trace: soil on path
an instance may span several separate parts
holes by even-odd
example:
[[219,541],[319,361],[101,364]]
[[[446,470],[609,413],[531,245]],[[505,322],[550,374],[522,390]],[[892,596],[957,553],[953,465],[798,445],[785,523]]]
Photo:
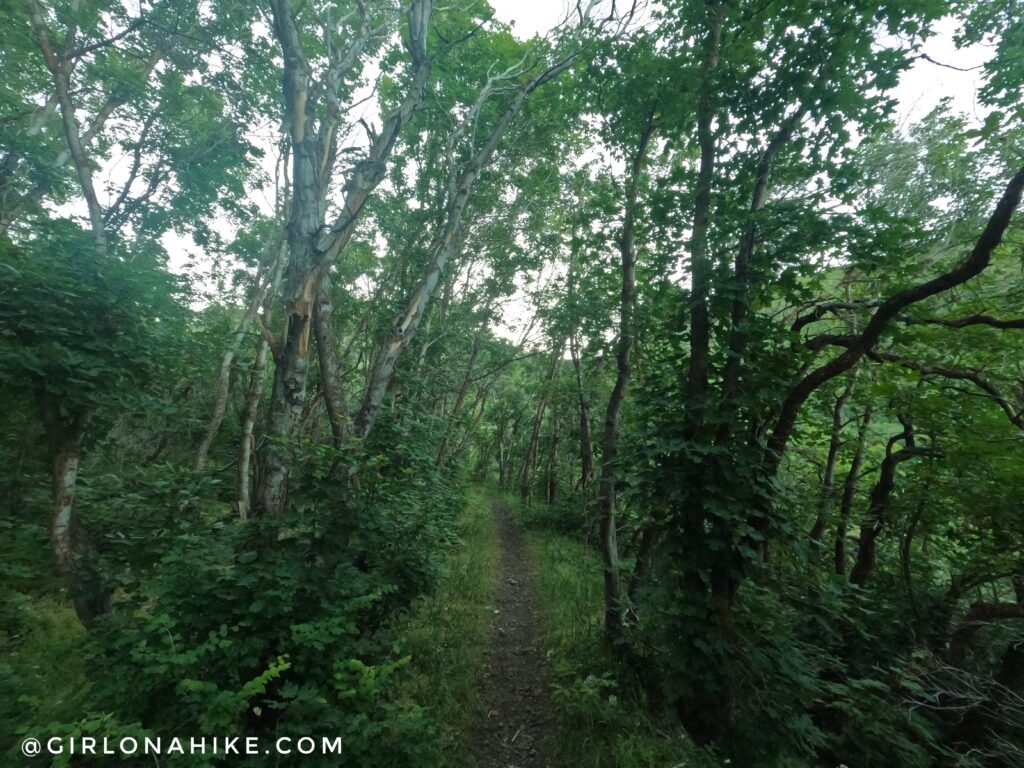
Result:
[[481,768],[549,768],[550,764],[545,752],[545,742],[552,716],[548,692],[548,677],[539,635],[539,610],[534,597],[534,581],[525,547],[507,504],[497,498],[492,503],[501,546],[500,579],[491,643],[487,655],[487,676],[484,694],[485,720],[478,750],[478,763]]

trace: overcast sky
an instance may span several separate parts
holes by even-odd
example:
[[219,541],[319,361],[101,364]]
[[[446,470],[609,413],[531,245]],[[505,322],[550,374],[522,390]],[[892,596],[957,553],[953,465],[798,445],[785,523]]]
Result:
[[[895,94],[900,102],[900,118],[911,121],[922,118],[945,97],[952,97],[955,110],[977,117],[975,97],[982,78],[980,69],[964,72],[934,64],[924,60],[918,60],[903,76]],[[513,24],[516,35],[525,38],[546,32],[566,15],[566,0],[490,0],[498,18]],[[984,46],[976,46],[958,51],[953,40],[956,30],[956,21],[950,17],[936,24],[935,35],[926,42],[923,50],[932,60],[963,69],[971,69],[983,63],[990,54]]]

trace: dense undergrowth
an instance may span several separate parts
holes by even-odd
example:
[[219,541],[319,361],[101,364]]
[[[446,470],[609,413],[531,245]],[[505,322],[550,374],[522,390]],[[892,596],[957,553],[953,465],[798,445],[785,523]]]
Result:
[[[476,653],[481,649],[494,540],[485,506],[462,482],[442,476],[412,454],[375,465],[356,493],[331,493],[331,483],[321,482],[316,499],[299,496],[289,515],[241,524],[226,507],[209,498],[182,512],[149,546],[150,564],[104,552],[105,569],[115,579],[114,610],[86,634],[56,591],[52,599],[13,579],[4,597],[5,629],[0,641],[0,749],[14,760],[22,736],[90,736],[111,738],[157,736],[341,736],[343,756],[310,755],[303,764],[368,766],[443,765],[475,711],[461,708],[472,696]],[[215,765],[224,758],[169,755],[166,764]],[[5,561],[7,570],[29,569],[24,546]],[[251,765],[276,764],[271,756],[246,758]],[[9,517],[5,524],[22,534],[27,525]],[[73,764],[101,764],[105,758],[96,756]],[[477,638],[476,643],[453,643],[451,637]],[[51,764],[69,765],[65,755]]]
[[[515,502],[540,572],[547,641],[555,674],[554,698],[560,718],[558,757],[565,766],[777,766],[781,768],[828,766],[972,766],[984,764],[984,754],[958,754],[950,745],[972,722],[961,714],[974,705],[982,718],[1013,718],[1013,699],[994,711],[980,708],[985,667],[998,663],[998,652],[1013,635],[992,633],[989,652],[952,666],[947,656],[928,648],[926,637],[913,638],[914,629],[942,623],[942,593],[920,591],[915,603],[904,596],[896,583],[877,591],[860,590],[835,575],[813,573],[809,567],[823,555],[814,548],[796,549],[763,569],[737,598],[735,629],[745,650],[737,665],[734,697],[737,713],[726,738],[713,748],[699,748],[687,737],[667,705],[675,666],[696,663],[701,652],[670,645],[665,614],[672,607],[658,596],[667,572],[656,567],[635,597],[639,612],[630,618],[629,634],[615,653],[601,635],[603,601],[596,527],[586,512],[586,498],[562,487],[557,504]],[[992,733],[994,747],[1011,753],[1015,742]],[[629,573],[636,563],[625,560],[622,571]],[[672,647],[671,666],[663,662]],[[653,600],[658,610],[644,609]]]

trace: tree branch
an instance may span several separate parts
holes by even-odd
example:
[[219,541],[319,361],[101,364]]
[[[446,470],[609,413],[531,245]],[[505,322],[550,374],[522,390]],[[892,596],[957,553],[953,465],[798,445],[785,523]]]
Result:
[[1013,176],[970,254],[954,268],[930,280],[899,292],[887,299],[875,310],[865,328],[840,355],[804,376],[792,389],[784,401],[766,447],[773,457],[771,461],[777,466],[785,449],[803,404],[818,387],[853,367],[875,345],[890,321],[911,305],[960,285],[981,273],[989,266],[993,252],[1000,243],[1024,192],[1024,167]]

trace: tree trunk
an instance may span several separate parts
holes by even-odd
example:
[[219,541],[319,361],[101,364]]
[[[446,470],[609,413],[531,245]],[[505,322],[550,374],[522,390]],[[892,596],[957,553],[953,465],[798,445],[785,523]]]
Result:
[[78,618],[87,629],[92,628],[98,618],[111,610],[110,597],[92,560],[94,553],[85,533],[80,527],[75,506],[76,486],[87,417],[81,414],[69,417],[62,415],[58,404],[47,402],[44,406],[44,417],[50,433],[53,490],[50,532],[51,545],[57,566],[66,583]]
[[[405,12],[408,30],[407,46],[413,63],[412,79],[402,103],[385,118],[380,133],[374,135],[366,157],[356,165],[345,184],[342,214],[332,226],[325,225],[326,199],[334,157],[335,138],[331,118],[320,122],[329,135],[319,135],[313,120],[315,109],[308,96],[316,91],[293,6],[285,0],[271,0],[274,33],[281,47],[284,61],[283,96],[291,141],[292,175],[291,213],[287,229],[289,257],[282,297],[286,313],[284,334],[274,350],[275,372],[267,419],[268,437],[260,450],[255,516],[282,514],[287,501],[287,481],[294,437],[303,412],[309,365],[309,343],[315,304],[324,272],[350,241],[364,204],[386,175],[387,163],[400,131],[423,98],[430,64],[426,51],[427,28],[432,9],[432,0],[413,0]],[[325,90],[331,108],[328,118],[336,111],[331,86]],[[345,68],[332,62],[331,73],[334,77]],[[350,52],[362,49],[357,40]]]
[[635,607],[637,594],[640,588],[650,571],[655,546],[657,542],[657,532],[654,524],[648,523],[642,530],[636,556],[634,570],[627,591],[631,607]]
[[778,153],[790,140],[806,112],[806,107],[801,103],[796,111],[784,120],[779,130],[768,143],[757,164],[754,187],[749,210],[739,248],[735,259],[732,290],[733,296],[731,311],[727,361],[724,369],[718,431],[716,442],[720,445],[726,445],[731,436],[739,406],[738,400],[740,377],[747,338],[745,323],[749,309],[750,267],[758,236],[757,217],[767,201],[769,181],[774,160]]
[[[533,91],[568,69],[578,54],[574,53],[546,68],[519,86],[489,135],[461,169],[451,186],[444,223],[430,247],[431,257],[425,275],[409,297],[404,310],[392,323],[386,340],[373,366],[360,409],[355,419],[355,432],[364,440],[369,434],[377,418],[394,375],[398,361],[414,337],[449,260],[456,250],[462,234],[462,218],[479,175],[486,167],[509,127]],[[489,78],[460,128],[463,132],[469,122],[475,127],[477,115],[493,88],[495,81]],[[454,176],[454,168],[451,164],[448,171]]]
[[46,64],[51,74],[62,119],[66,143],[79,178],[79,184],[87,205],[96,251],[105,255],[107,248],[104,216],[95,189],[91,166],[85,151],[76,117],[76,108],[71,97],[70,70],[71,62],[57,57],[50,41],[48,28],[40,6],[36,0],[28,0],[29,18]]
[[480,349],[480,338],[478,334],[474,337],[472,349],[466,371],[464,375],[454,404],[448,419],[448,423],[437,452],[435,466],[442,467],[448,456],[450,441],[472,380],[472,375]]
[[836,461],[842,444],[841,437],[843,425],[843,413],[845,404],[852,392],[852,385],[848,385],[836,400],[833,410],[830,440],[819,498],[818,510],[815,522],[809,534],[811,540],[816,543],[820,543],[834,502],[834,478]]
[[708,365],[711,332],[708,307],[711,276],[711,265],[708,252],[709,212],[717,148],[713,128],[715,110],[714,97],[714,77],[720,54],[723,10],[708,4],[708,27],[705,39],[697,112],[697,136],[700,153],[698,175],[695,190],[694,214],[690,246],[691,264],[690,316],[689,340],[690,354],[685,395],[685,431],[693,437],[703,424],[707,393]]
[[272,1],[275,33],[282,48],[284,63],[283,93],[291,140],[292,174],[291,210],[287,230],[289,258],[284,281],[285,324],[283,338],[274,351],[274,380],[268,408],[267,437],[260,450],[256,502],[251,511],[257,516],[281,514],[285,506],[292,440],[304,406],[309,362],[309,343],[318,278],[317,269],[320,257],[315,246],[323,227],[326,205],[320,173],[320,146],[307,105],[308,95],[313,85],[309,67],[291,5],[281,0]]
[[[252,501],[250,473],[252,458],[256,452],[255,437],[255,427],[264,384],[266,366],[270,345],[266,334],[262,333],[258,341],[248,389],[240,421],[240,431],[237,472],[236,511],[243,520],[249,516]],[[276,263],[270,287],[265,297],[263,312],[260,322],[262,326],[269,327],[272,322],[274,301],[278,292],[283,275],[284,258]]]
[[332,283],[329,272],[325,271],[320,278],[314,311],[315,319],[315,334],[320,372],[320,381],[332,436],[332,443],[335,449],[341,449],[346,436],[346,421],[348,417],[345,392],[339,374],[337,350],[333,327],[333,300]]
[[451,454],[453,459],[461,455],[467,446],[471,437],[475,434],[481,420],[484,415],[487,401],[490,391],[489,385],[479,394],[473,407],[475,414],[470,428],[465,431],[459,443]]
[[506,488],[505,467],[505,433],[506,423],[503,418],[499,424],[498,430],[496,436],[497,448],[498,475],[499,487]]
[[[890,439],[880,471],[879,479],[870,494],[868,508],[860,526],[860,534],[858,550],[854,565],[850,573],[850,582],[862,587],[871,575],[876,563],[876,542],[887,518],[892,494],[895,488],[895,477],[897,468],[900,463],[916,456],[926,455],[928,449],[916,448],[913,443],[913,434],[909,426],[903,434]],[[893,444],[900,439],[907,440],[907,447],[897,452],[892,451]]]
[[511,426],[508,427],[506,420],[502,419],[502,428],[501,433],[503,438],[500,448],[501,459],[499,467],[500,484],[503,489],[510,489],[513,482],[513,464],[516,443],[522,418],[522,410],[515,413]]
[[925,512],[927,501],[927,497],[923,496],[919,500],[917,506],[908,523],[900,548],[900,561],[904,584],[916,615],[917,609],[913,588],[912,571],[912,548],[917,528]]
[[522,469],[520,473],[520,496],[525,500],[529,499],[534,475],[541,430],[549,396],[556,376],[561,358],[562,345],[558,344],[553,352],[545,386],[541,394],[533,422],[533,426],[523,461]]
[[557,482],[558,452],[560,436],[559,429],[559,423],[555,407],[549,411],[549,424],[552,431],[546,470],[546,484],[545,500],[548,505],[554,504],[557,492]]
[[[711,325],[708,305],[712,273],[709,251],[709,230],[711,198],[717,151],[714,129],[716,72],[720,54],[723,19],[727,7],[707,1],[705,8],[707,14],[701,73],[699,81],[696,123],[699,158],[697,179],[694,191],[694,211],[690,241],[689,352],[684,393],[683,436],[688,441],[699,442],[704,425],[708,386]],[[671,546],[678,551],[683,571],[679,576],[680,598],[687,610],[703,616],[700,628],[692,623],[679,628],[688,645],[697,634],[714,634],[717,617],[708,611],[710,602],[707,586],[696,557],[705,555],[705,510],[701,488],[703,468],[684,451],[680,470],[688,490],[678,509],[678,521],[673,521]],[[729,691],[731,673],[722,664],[715,664],[713,686],[718,690],[713,698],[698,702],[689,697],[679,697],[675,702],[678,717],[690,734],[700,742],[714,741],[722,732],[730,716],[731,702]],[[719,601],[718,606],[727,607],[728,601]],[[727,643],[723,638],[714,638],[715,642]]]
[[589,405],[582,382],[581,363],[575,335],[574,333],[570,338],[570,350],[574,368],[579,405],[581,474],[577,487],[580,491],[585,490],[595,477],[595,461],[590,423]]
[[620,418],[632,373],[631,360],[633,341],[633,314],[636,302],[636,265],[637,257],[635,244],[636,210],[642,176],[648,150],[654,131],[654,114],[652,110],[641,134],[630,170],[625,200],[623,225],[619,240],[621,283],[619,310],[620,317],[616,358],[617,375],[606,411],[602,444],[601,467],[598,501],[600,546],[604,572],[604,633],[612,643],[620,639],[622,632],[623,613],[617,536],[616,508],[617,460]]
[[[291,444],[305,404],[309,362],[308,353],[316,284],[310,266],[314,257],[309,239],[319,227],[314,210],[300,216],[289,225],[289,245],[290,259],[285,281],[284,301],[286,312],[284,342],[274,356],[274,381],[269,405],[267,425],[268,439],[263,442],[259,459],[260,463],[255,512],[256,516],[280,514],[284,510],[286,499],[286,484],[291,456]],[[296,156],[308,154],[295,149]],[[302,206],[294,204],[297,211]]]
[[206,432],[197,452],[194,464],[195,472],[201,472],[204,468],[210,447],[215,439],[225,415],[230,392],[230,378],[232,365],[247,335],[253,321],[264,304],[271,287],[277,284],[275,277],[280,270],[285,254],[285,244],[281,242],[275,246],[276,256],[270,268],[265,284],[257,289],[234,334],[232,342],[223,355],[219,373],[213,412]]
[[844,480],[843,489],[840,505],[839,519],[836,526],[834,556],[834,569],[836,574],[841,575],[846,574],[846,544],[847,528],[853,509],[859,476],[863,462],[869,428],[872,420],[873,410],[869,405],[865,412],[858,429],[857,441],[850,467]]

